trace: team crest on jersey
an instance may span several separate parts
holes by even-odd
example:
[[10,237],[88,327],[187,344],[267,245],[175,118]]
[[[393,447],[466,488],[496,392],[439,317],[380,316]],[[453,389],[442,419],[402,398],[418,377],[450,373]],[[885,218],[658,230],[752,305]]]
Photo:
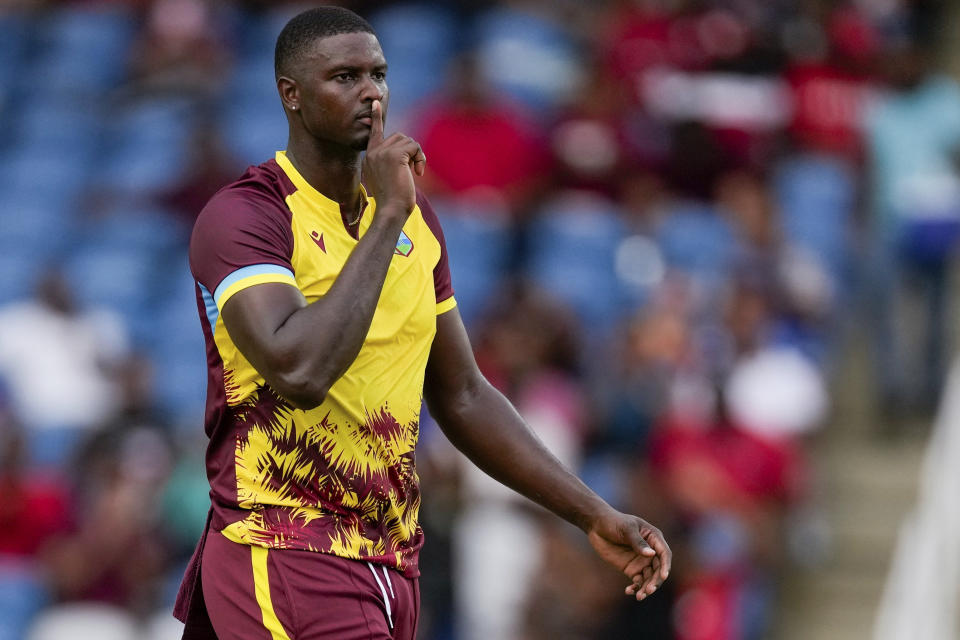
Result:
[[405,257],[409,256],[413,249],[413,244],[411,240],[402,229],[395,248],[395,255],[400,255]]

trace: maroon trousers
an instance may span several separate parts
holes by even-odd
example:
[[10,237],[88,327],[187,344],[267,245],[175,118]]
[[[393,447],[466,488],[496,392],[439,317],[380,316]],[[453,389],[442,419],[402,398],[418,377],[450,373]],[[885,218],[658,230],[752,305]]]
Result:
[[219,640],[414,640],[420,605],[418,579],[405,578],[400,572],[383,566],[321,553],[293,550],[271,550],[234,543],[217,532],[208,531],[200,560],[199,593],[194,593],[184,633],[185,640],[205,640],[211,637],[210,626]]

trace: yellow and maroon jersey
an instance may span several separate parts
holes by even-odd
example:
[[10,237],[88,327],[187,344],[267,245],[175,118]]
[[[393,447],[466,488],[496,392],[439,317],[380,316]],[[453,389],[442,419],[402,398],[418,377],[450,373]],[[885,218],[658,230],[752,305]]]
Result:
[[[218,192],[199,215],[191,238],[190,256],[208,355],[208,393],[204,428],[210,440],[206,457],[213,509],[213,526],[232,541],[264,547],[310,550],[389,565],[415,577],[423,535],[418,523],[420,496],[414,462],[425,369],[436,327],[436,316],[455,307],[443,236],[435,214],[421,194],[400,235],[372,323],[356,360],[331,388],[321,406],[300,411],[279,395],[237,349],[219,316],[225,302],[240,290],[263,283],[278,282],[296,286],[310,303],[327,293],[358,240],[347,231],[338,205],[310,186],[280,151],[273,160],[251,168],[237,181]],[[362,237],[376,213],[376,201],[369,196],[357,234]]]

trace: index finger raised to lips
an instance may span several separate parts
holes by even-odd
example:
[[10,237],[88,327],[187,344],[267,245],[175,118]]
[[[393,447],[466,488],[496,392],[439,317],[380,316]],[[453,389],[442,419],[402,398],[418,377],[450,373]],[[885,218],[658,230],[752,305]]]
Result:
[[373,100],[371,108],[372,112],[371,119],[371,131],[368,146],[371,144],[376,145],[380,144],[384,138],[384,126],[382,109],[382,105],[379,100]]

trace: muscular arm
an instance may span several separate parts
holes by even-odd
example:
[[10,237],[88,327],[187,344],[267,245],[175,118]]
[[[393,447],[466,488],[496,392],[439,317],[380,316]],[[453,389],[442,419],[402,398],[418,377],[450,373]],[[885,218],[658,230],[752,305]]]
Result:
[[357,356],[369,329],[405,216],[385,215],[379,210],[368,230],[356,246],[327,294],[309,305],[297,288],[286,284],[272,283],[257,285],[238,292],[225,303],[222,312],[224,324],[237,347],[271,386],[298,408],[309,409],[321,403],[330,387],[346,370]]
[[488,383],[477,367],[459,312],[455,309],[439,316],[437,330],[426,373],[425,394],[429,409],[451,442],[473,462],[493,478],[533,500],[586,532],[596,551],[633,581],[626,592],[641,599],[654,592],[669,573],[671,553],[659,531],[641,519],[617,512],[594,493],[556,459],[530,430],[508,400]]

